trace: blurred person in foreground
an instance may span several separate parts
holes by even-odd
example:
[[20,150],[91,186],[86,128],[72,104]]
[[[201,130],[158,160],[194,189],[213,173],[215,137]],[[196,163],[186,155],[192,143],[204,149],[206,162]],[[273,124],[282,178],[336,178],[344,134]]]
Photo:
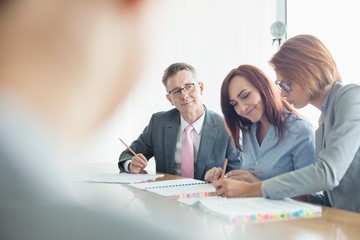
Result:
[[[63,161],[88,138],[94,129],[107,118],[124,98],[137,78],[137,74],[142,66],[144,43],[149,42],[149,36],[145,35],[149,23],[154,23],[153,1],[121,0],[61,0],[47,1],[26,0],[22,1],[0,1],[0,168],[0,239],[130,239],[172,239],[177,237],[158,227],[128,215],[120,216],[106,211],[87,207],[76,199],[77,195],[65,175]],[[143,231],[130,231],[135,225],[141,225]]]

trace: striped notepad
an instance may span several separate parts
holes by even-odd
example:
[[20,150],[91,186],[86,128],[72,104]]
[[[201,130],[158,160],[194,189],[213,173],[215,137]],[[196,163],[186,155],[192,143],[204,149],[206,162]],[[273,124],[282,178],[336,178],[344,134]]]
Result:
[[311,204],[294,200],[289,198],[279,200],[275,200],[263,198],[233,198],[211,197],[205,198],[179,198],[178,201],[188,205],[198,206],[211,213],[224,217],[233,221],[248,222],[259,222],[271,220],[284,220],[315,217],[321,216],[322,210],[321,206]]
[[141,189],[158,194],[162,196],[171,197],[178,197],[176,198],[185,197],[203,197],[211,195],[209,194],[215,192],[215,188],[211,184],[204,181],[193,179],[187,178],[185,179],[167,180],[154,182],[142,183],[128,184],[130,186]]

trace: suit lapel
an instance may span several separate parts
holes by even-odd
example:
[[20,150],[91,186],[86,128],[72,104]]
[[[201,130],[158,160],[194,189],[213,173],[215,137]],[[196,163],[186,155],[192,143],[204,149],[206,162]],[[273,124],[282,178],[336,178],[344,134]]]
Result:
[[319,126],[315,133],[315,137],[316,151],[316,157],[318,157],[319,152],[323,149],[325,144],[324,143],[324,137],[325,131],[324,126],[323,115],[322,113],[319,119]]
[[206,166],[212,149],[215,142],[216,137],[217,133],[217,129],[213,127],[215,123],[215,120],[210,112],[206,110],[206,115],[204,120],[201,138],[201,142],[199,148],[195,169],[195,178],[201,179],[200,178],[201,176],[204,171]]
[[165,153],[164,155],[166,164],[165,168],[167,173],[174,174],[174,163],[176,146],[176,142],[179,129],[180,125],[180,115],[177,111],[174,115],[170,116],[168,120],[165,124],[164,141],[164,145]]

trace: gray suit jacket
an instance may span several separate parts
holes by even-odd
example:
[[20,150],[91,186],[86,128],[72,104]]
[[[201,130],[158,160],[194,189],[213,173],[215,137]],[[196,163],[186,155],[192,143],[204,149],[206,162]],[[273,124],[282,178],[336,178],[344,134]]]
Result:
[[[153,114],[148,125],[137,139],[130,146],[135,152],[143,154],[147,159],[154,157],[156,164],[156,171],[164,173],[175,174],[174,170],[176,142],[180,127],[180,114],[177,109],[173,109],[166,112],[160,112]],[[201,140],[195,167],[194,179],[203,180],[206,172],[213,167],[223,167],[223,163],[225,158],[229,159],[227,171],[240,168],[240,163],[237,151],[226,130],[223,118],[219,115],[207,109],[203,125]],[[124,171],[123,163],[127,160],[131,159],[133,156],[129,150],[126,150],[121,153],[119,160],[119,170]]]
[[322,114],[320,118],[318,130],[316,132],[316,156],[317,160],[314,165],[264,181],[262,185],[262,191],[264,196],[272,198],[292,197],[298,195],[303,195],[323,190],[327,193],[329,203],[333,207],[344,209],[356,212],[360,212],[360,138],[360,86],[355,84],[343,85],[336,82],[324,100],[321,106]]

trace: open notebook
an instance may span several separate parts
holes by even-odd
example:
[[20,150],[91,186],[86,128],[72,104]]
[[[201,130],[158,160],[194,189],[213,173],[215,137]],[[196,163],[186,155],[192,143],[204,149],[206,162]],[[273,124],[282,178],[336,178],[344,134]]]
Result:
[[263,198],[233,198],[211,197],[205,198],[179,198],[178,201],[188,205],[198,206],[205,210],[233,221],[248,222],[259,222],[271,220],[285,220],[303,218],[307,218],[321,216],[322,210],[321,206],[314,205],[307,203],[298,201],[288,198],[280,200],[275,200]]
[[213,192],[215,192],[215,188],[211,184],[204,181],[193,179],[188,178],[184,179],[171,180],[152,182],[142,183],[128,184],[131,186],[161,195],[161,196],[172,197],[204,197],[208,196]]

